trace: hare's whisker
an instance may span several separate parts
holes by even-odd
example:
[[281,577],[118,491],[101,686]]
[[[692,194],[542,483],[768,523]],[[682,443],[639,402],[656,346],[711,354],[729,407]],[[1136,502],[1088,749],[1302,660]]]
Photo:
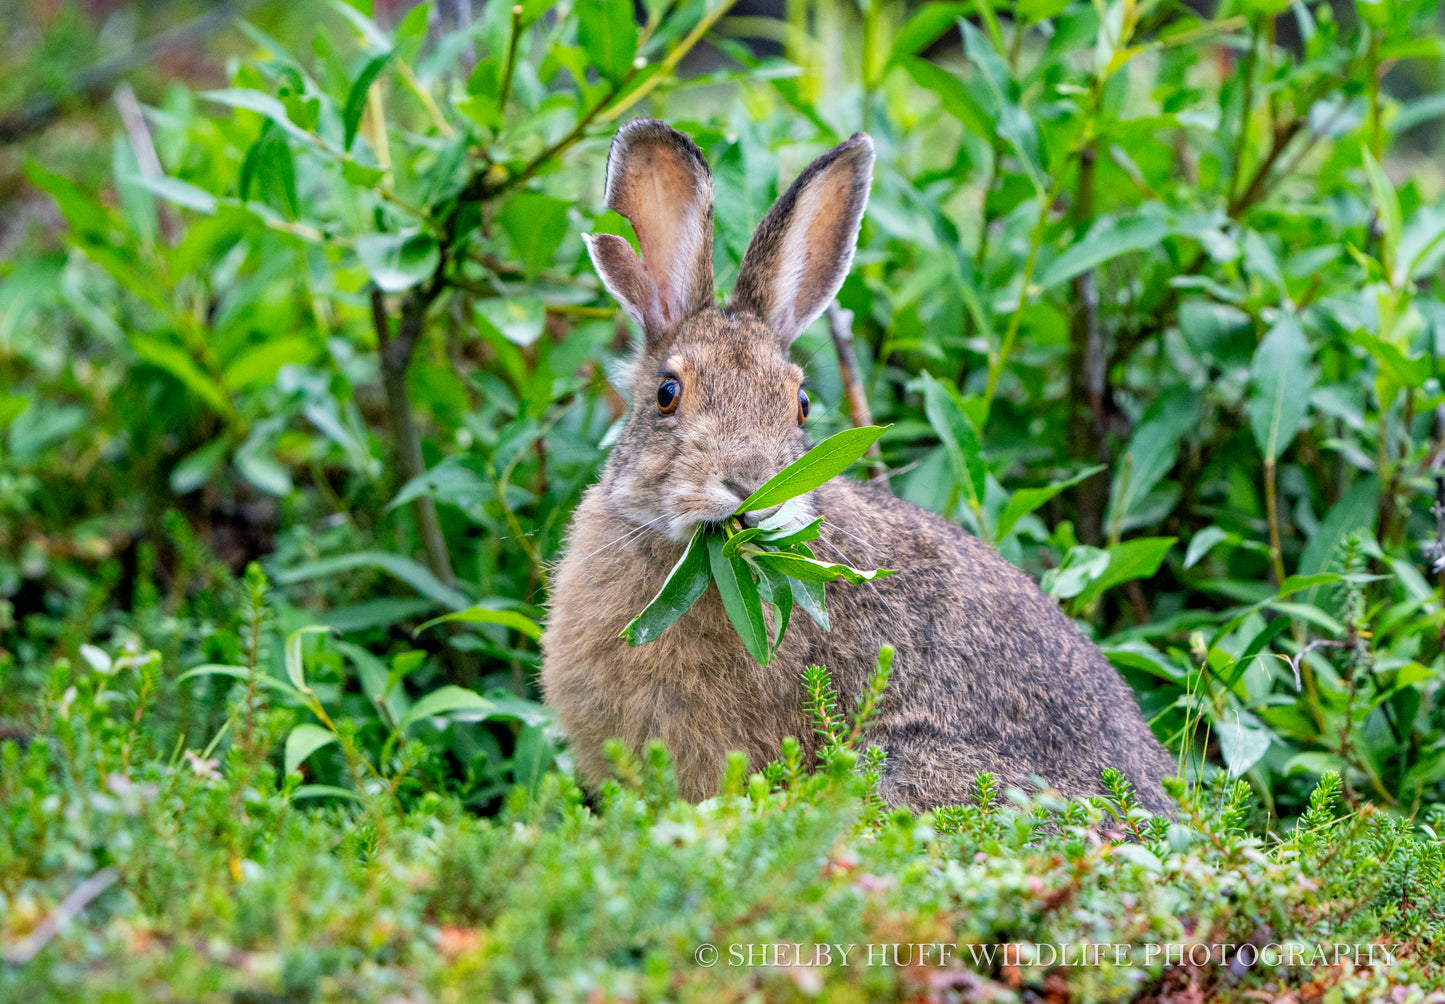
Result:
[[[891,615],[896,616],[896,613],[886,599],[878,589],[874,582],[870,581],[866,583],[878,599],[887,609]],[[854,567],[853,562],[835,545],[830,541],[825,538],[820,536],[818,539],[830,548],[847,564]]]
[[628,531],[612,541],[593,551],[581,560],[585,561],[620,542],[639,533],[667,517],[667,515],[663,514]]
[[876,547],[864,539],[852,534],[836,523],[825,520],[822,525],[833,529],[857,541],[871,551],[877,551]]

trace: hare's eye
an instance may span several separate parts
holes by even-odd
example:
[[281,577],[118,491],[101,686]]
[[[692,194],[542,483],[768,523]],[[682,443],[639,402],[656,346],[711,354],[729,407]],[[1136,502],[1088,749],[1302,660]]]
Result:
[[668,378],[660,384],[657,395],[657,401],[659,409],[662,414],[673,414],[677,407],[681,392],[681,385],[676,379]]
[[800,425],[805,421],[809,414],[810,410],[810,400],[806,392],[800,388],[798,392],[798,421]]

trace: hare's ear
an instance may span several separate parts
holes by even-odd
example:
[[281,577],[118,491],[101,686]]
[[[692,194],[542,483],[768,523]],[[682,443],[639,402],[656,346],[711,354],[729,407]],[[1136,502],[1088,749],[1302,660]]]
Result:
[[869,192],[874,154],[871,138],[859,132],[813,162],[769,210],[754,235],[741,264],[731,306],[754,313],[790,344],[825,308],[841,286],[849,270]]
[[684,319],[711,304],[713,293],[712,256],[712,179],[702,153],[689,138],[654,119],[636,119],[623,126],[614,139],[608,156],[605,203],[632,223],[640,247],[641,261],[623,238],[605,234],[585,237],[593,263],[607,288],[627,312],[642,325],[649,343],[667,335]]

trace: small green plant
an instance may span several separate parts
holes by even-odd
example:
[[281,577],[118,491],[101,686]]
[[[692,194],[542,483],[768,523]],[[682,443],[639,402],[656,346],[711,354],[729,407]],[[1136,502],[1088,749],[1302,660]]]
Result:
[[[733,515],[719,525],[699,524],[684,551],[652,601],[619,634],[634,647],[654,640],[701,597],[710,582],[715,582],[730,621],[754,660],[767,666],[783,640],[795,602],[827,631],[824,583],[841,579],[857,584],[892,574],[892,570],[858,570],[846,564],[819,561],[806,543],[819,537],[825,517],[821,515],[801,527],[794,526],[799,511],[793,501],[845,471],[872,446],[887,427],[871,426],[846,430],[829,437],[773,476],[739,505]],[[740,520],[744,514],[776,507],[776,513],[746,528]],[[773,608],[771,642],[762,610],[765,604]]]

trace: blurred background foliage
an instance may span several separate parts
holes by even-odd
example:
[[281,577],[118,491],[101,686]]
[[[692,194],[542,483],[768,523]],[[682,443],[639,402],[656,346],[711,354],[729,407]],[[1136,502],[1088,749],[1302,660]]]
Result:
[[1219,770],[1249,780],[1272,813],[1293,817],[1322,772],[1339,770],[1346,794],[1416,814],[1445,782],[1445,517],[1441,361],[1445,354],[1442,52],[1434,3],[930,2],[647,0],[395,3],[89,3],[6,5],[0,22],[0,717],[43,730],[78,673],[120,673],[118,699],[147,710],[151,751],[234,743],[262,700],[281,713],[273,758],[306,771],[309,795],[343,798],[375,771],[457,794],[487,812],[511,783],[535,784],[562,752],[533,684],[549,571],[580,493],[596,476],[625,405],[609,378],[632,333],[593,275],[578,234],[630,230],[601,204],[605,149],[620,121],[650,113],[693,135],[715,172],[718,288],[727,289],[760,214],[814,155],[863,128],[880,152],[856,263],[832,313],[799,341],[818,437],[863,420],[892,423],[880,456],[894,491],[990,539],[1096,635],[1192,776]]

